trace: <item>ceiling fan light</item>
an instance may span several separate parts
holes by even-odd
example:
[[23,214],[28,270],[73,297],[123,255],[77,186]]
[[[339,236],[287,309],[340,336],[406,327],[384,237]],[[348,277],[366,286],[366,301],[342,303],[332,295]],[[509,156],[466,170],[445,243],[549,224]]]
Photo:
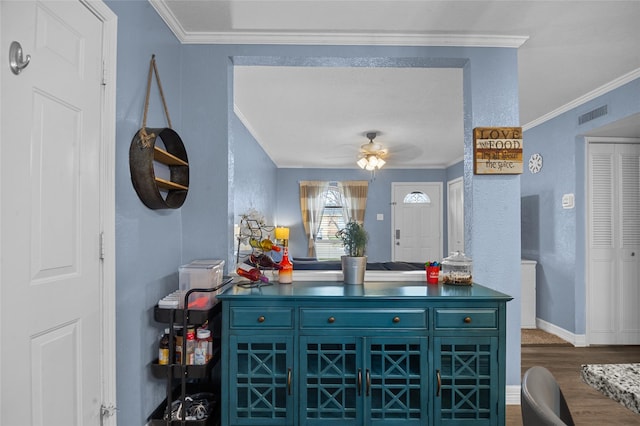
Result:
[[382,145],[372,142],[376,135],[377,134],[372,132],[366,134],[370,141],[368,144],[362,144],[360,152],[361,157],[357,161],[357,165],[361,168],[372,172],[383,167],[386,162],[379,156],[380,154],[385,155],[387,150],[382,150]]

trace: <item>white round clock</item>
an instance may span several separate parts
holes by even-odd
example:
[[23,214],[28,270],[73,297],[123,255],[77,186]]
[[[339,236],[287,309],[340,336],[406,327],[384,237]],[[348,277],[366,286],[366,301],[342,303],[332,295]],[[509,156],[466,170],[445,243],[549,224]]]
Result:
[[533,154],[532,154],[529,160],[528,166],[531,173],[538,173],[542,168],[543,163],[543,159],[541,155],[539,153],[535,153]]

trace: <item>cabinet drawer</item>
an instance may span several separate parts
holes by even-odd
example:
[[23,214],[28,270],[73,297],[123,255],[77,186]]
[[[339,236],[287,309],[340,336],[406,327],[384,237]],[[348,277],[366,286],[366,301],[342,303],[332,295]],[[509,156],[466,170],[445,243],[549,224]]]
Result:
[[496,309],[437,309],[435,313],[435,329],[445,329],[458,328],[465,329],[469,328],[482,329],[497,329],[497,323],[498,317]]
[[283,309],[273,308],[232,308],[230,310],[231,314],[230,323],[230,328],[253,328],[257,329],[264,328],[293,328],[293,313],[292,309],[282,308]]
[[423,329],[427,329],[427,311],[422,309],[312,309],[301,309],[301,328],[400,328]]

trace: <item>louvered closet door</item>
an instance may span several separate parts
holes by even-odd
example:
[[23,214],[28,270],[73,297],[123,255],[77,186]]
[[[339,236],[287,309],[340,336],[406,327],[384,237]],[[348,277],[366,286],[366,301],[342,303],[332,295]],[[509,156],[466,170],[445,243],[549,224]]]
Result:
[[589,236],[588,285],[587,338],[589,344],[640,344],[640,260],[640,144],[630,144],[590,143],[589,148]]

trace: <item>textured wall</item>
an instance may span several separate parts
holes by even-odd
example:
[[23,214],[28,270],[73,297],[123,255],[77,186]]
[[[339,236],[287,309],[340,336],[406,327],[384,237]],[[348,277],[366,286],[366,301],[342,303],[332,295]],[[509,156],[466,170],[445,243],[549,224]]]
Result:
[[[193,156],[192,141],[182,136],[181,84],[180,45],[147,1],[124,2],[114,1],[107,4],[118,16],[118,49],[116,123],[116,274],[116,289],[117,399],[118,415],[122,424],[144,425],[147,417],[165,396],[165,386],[159,381],[151,378],[148,365],[158,355],[156,346],[160,328],[153,320],[152,308],[159,299],[177,287],[177,270],[182,260],[182,210],[151,210],[142,204],[132,186],[129,169],[129,147],[134,134],[141,126],[147,76],[151,55],[156,54],[157,63],[174,130],[181,135],[189,156]],[[158,90],[154,82],[147,125],[154,127],[165,127],[166,123]],[[193,201],[190,193],[185,204]]]
[[[628,116],[640,112],[640,79],[637,79],[529,130],[524,133],[524,159],[536,152],[542,154],[544,164],[540,173],[530,174],[527,170],[522,177],[522,256],[537,261],[537,317],[570,332],[580,335],[586,333],[586,290],[585,286],[586,272],[586,198],[585,189],[586,167],[586,144],[584,134]],[[578,126],[578,116],[604,105],[608,105],[608,114]],[[563,209],[561,205],[562,194],[575,193],[575,209]]]

